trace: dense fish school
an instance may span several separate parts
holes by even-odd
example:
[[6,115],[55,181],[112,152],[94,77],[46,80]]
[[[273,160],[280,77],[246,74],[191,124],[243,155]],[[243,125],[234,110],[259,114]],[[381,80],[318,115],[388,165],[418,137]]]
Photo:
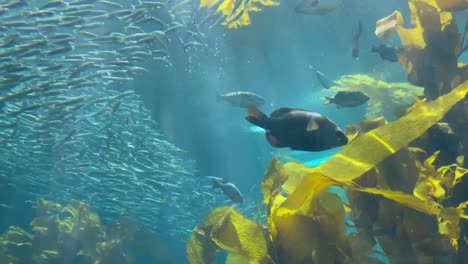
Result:
[[[152,60],[172,68],[168,46],[176,44],[185,49],[202,46],[204,36],[193,23],[184,23],[194,15],[187,9],[190,1],[177,2],[129,1],[118,2],[101,0],[49,1],[15,1],[0,1],[0,156],[0,186],[3,192],[14,190],[25,194],[34,206],[37,197],[54,199],[60,202],[67,202],[72,198],[82,200],[107,215],[116,216],[122,213],[135,217],[159,233],[164,220],[164,231],[183,239],[216,201],[217,197],[210,193],[210,189],[200,184],[193,164],[183,152],[165,139],[137,94],[121,85],[147,70],[139,65],[139,61]],[[169,219],[161,217],[161,210],[171,211]],[[207,208],[199,208],[202,203]]]

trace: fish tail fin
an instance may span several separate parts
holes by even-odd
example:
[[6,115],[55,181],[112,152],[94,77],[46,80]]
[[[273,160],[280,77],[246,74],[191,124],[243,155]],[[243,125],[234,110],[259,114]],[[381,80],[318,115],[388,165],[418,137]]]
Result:
[[255,125],[260,127],[265,128],[268,117],[255,106],[253,105],[249,105],[248,108],[248,115],[246,118],[246,120]]
[[326,98],[325,103],[326,104],[330,104],[334,102],[334,99],[329,97],[324,97]]
[[212,186],[212,188],[219,188],[221,186],[219,181],[215,179],[213,179]]

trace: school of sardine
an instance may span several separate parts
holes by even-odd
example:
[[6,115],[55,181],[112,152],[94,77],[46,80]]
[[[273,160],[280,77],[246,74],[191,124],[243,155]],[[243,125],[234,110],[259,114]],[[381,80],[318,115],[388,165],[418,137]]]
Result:
[[[66,203],[72,198],[85,201],[101,212],[115,216],[122,213],[133,216],[159,233],[167,232],[184,240],[191,230],[221,198],[202,183],[187,154],[166,140],[135,91],[122,89],[122,84],[149,70],[141,66],[140,61],[153,60],[172,68],[168,46],[178,45],[185,50],[204,46],[204,37],[194,19],[190,0],[159,2],[154,1],[64,0],[34,1],[16,0],[0,0],[0,156],[0,180],[9,187],[27,194],[33,206],[37,197],[48,198]],[[158,218],[166,221],[165,230],[158,230]],[[168,217],[161,216],[163,210],[168,213]]]

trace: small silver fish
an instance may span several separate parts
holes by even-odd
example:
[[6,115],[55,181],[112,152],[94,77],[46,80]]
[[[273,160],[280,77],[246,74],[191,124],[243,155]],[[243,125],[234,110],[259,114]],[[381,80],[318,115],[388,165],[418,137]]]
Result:
[[216,96],[217,100],[220,101],[222,100],[228,102],[233,106],[241,107],[246,108],[250,105],[254,105],[258,107],[264,104],[265,103],[265,99],[258,95],[250,92],[242,91],[235,91],[237,92],[233,92],[225,94],[221,94],[217,93]]

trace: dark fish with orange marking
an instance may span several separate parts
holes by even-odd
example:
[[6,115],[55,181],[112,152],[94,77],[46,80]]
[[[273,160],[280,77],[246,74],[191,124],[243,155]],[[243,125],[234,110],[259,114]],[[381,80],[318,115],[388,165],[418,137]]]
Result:
[[252,105],[249,108],[249,113],[246,120],[255,125],[261,127],[266,130],[266,137],[269,143],[274,147],[279,148],[288,147],[294,150],[309,151],[322,151],[342,146],[348,143],[348,139],[342,130],[332,121],[320,114],[306,110],[287,108],[280,108],[271,113],[269,117],[264,114],[256,107]]

